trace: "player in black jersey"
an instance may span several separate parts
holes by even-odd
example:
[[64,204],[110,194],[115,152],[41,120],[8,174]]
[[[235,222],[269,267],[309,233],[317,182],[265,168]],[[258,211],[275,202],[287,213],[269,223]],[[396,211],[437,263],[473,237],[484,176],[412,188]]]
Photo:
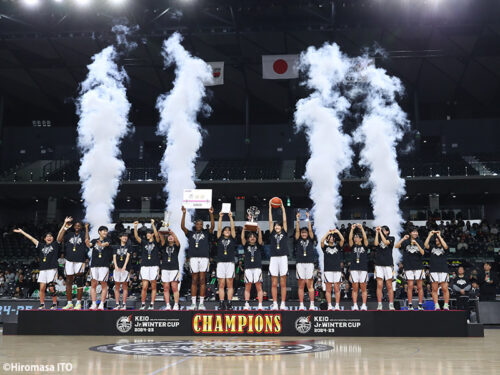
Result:
[[416,281],[418,293],[418,310],[423,310],[423,283],[424,273],[422,261],[422,257],[425,253],[423,248],[424,246],[421,240],[418,238],[419,234],[417,228],[412,228],[410,231],[410,235],[405,235],[399,242],[395,244],[395,248],[401,248],[403,255],[403,263],[405,275],[407,282],[408,309],[413,310],[412,300],[414,283]]
[[189,309],[192,310],[196,309],[196,301],[198,284],[199,284],[200,296],[200,302],[198,306],[198,310],[205,310],[204,302],[206,290],[206,272],[208,272],[209,268],[210,238],[213,233],[215,225],[213,214],[213,207],[209,208],[210,222],[210,226],[209,230],[203,230],[203,220],[196,220],[194,226],[194,230],[188,230],[185,225],[186,208],[182,206],[182,211],[181,228],[185,234],[188,240],[188,245],[187,256],[189,260],[190,269],[192,274],[191,293],[192,303]]
[[[357,299],[358,295],[358,288],[361,287],[362,299],[362,305],[359,310],[366,311],[367,309],[366,303],[367,299],[368,264],[368,242],[366,234],[362,224],[352,224],[349,236],[349,245],[352,249],[355,258],[350,265],[350,280],[352,284],[352,295],[353,305],[352,310],[358,310]],[[354,234],[356,227],[358,232]]]
[[[85,282],[84,276],[85,264],[87,257],[87,248],[85,243],[86,235],[82,232],[82,222],[73,222],[73,217],[66,217],[57,237],[57,242],[62,243],[65,254],[65,264],[66,286],[67,305],[62,309],[73,309],[72,296],[72,290],[73,282],[75,282],[77,287],[77,301],[74,307],[75,310],[80,310],[82,306],[83,289]],[[67,231],[73,226],[73,231],[69,232]]]
[[446,251],[448,250],[448,246],[442,237],[440,231],[430,231],[424,243],[425,249],[430,250],[430,277],[432,284],[432,296],[435,306],[435,311],[440,309],[438,298],[438,288],[441,287],[444,301],[443,310],[449,310],[449,291],[448,286],[449,278]]
[[[113,279],[115,283],[115,301],[116,305],[114,309],[126,310],[126,304],[128,293],[128,285],[130,270],[130,264],[129,262],[132,251],[130,241],[127,233],[123,232],[119,237],[120,244],[112,246],[113,252],[113,264],[114,266]],[[120,288],[123,287],[123,304],[120,306]]]
[[[92,303],[90,309],[91,310],[104,310],[104,304],[107,298],[108,286],[109,268],[112,258],[112,250],[109,246],[110,242],[107,236],[108,234],[108,228],[105,226],[99,226],[98,231],[99,237],[91,241],[88,236],[88,224],[86,224],[86,231],[87,235],[86,242],[87,247],[92,250],[90,265],[91,281],[91,287],[90,291]],[[100,284],[102,289],[100,303],[97,307],[97,285]]]
[[[222,228],[222,221],[224,213],[220,211],[219,216],[217,236],[217,267],[216,272],[219,283],[219,310],[225,310],[223,309],[231,310],[232,306],[231,302],[233,297],[233,281],[235,274],[235,264],[236,232],[232,214],[230,211],[228,214],[230,222],[230,227],[226,227]],[[227,285],[227,295],[228,299],[225,303],[225,288]]]
[[246,238],[246,231],[244,226],[241,235],[241,241],[244,248],[244,265],[245,269],[244,273],[245,285],[245,290],[244,295],[245,301],[244,310],[250,310],[250,306],[249,302],[252,283],[255,284],[257,292],[258,306],[258,310],[263,310],[262,301],[263,303],[262,276],[262,258],[263,246],[262,233],[260,228],[257,223],[257,229],[258,233],[256,236],[255,232],[250,232]]
[[307,286],[310,302],[309,310],[315,310],[314,301],[314,292],[315,294],[313,283],[314,261],[315,246],[314,243],[314,235],[311,222],[309,219],[309,212],[305,212],[308,220],[308,227],[300,228],[300,213],[297,213],[296,218],[295,245],[296,267],[296,276],[298,280],[298,295],[300,304],[299,306],[299,310],[305,310],[304,301],[304,287]]
[[[171,310],[170,299],[170,287],[174,297],[174,303],[173,310],[179,310],[179,289],[178,289],[180,277],[180,270],[178,257],[180,249],[180,243],[175,233],[171,230],[169,230],[166,235],[166,241],[165,246],[162,247],[161,252],[161,280],[163,284],[164,294],[164,298],[166,305],[164,310]],[[163,236],[161,233],[160,235],[161,239]],[[163,239],[161,243],[165,242]]]
[[288,244],[287,223],[286,212],[282,202],[281,206],[283,222],[273,222],[271,199],[269,202],[269,219],[270,241],[270,254],[269,273],[271,274],[272,284],[272,289],[271,287],[273,302],[271,309],[274,310],[278,310],[278,280],[281,288],[281,302],[279,309],[286,310],[286,281],[288,273],[288,257],[289,253]]
[[[324,252],[324,257],[323,261],[324,267],[323,279],[326,285],[326,297],[328,305],[326,309],[340,311],[340,286],[342,279],[342,270],[341,266],[342,260],[342,255],[344,243],[344,237],[338,229],[334,229],[325,234],[321,240],[321,247]],[[332,295],[332,285],[334,286],[335,298],[336,304],[333,308],[331,299]],[[339,241],[336,241],[336,234],[338,237]]]
[[134,221],[134,236],[136,240],[142,247],[141,254],[141,265],[140,274],[142,281],[141,304],[140,310],[146,310],[146,305],[147,291],[150,283],[151,287],[151,298],[149,310],[153,310],[157,292],[157,280],[159,272],[160,260],[160,238],[156,228],[154,219],[151,219],[151,227],[153,228],[146,231],[146,240],[141,239],[137,232],[138,222]]
[[386,225],[381,227],[377,227],[374,242],[374,246],[376,247],[375,270],[375,275],[377,282],[377,297],[378,305],[377,310],[382,310],[383,285],[385,279],[389,301],[389,309],[394,311],[394,293],[392,285],[392,282],[394,271],[393,259],[392,252],[395,240],[393,236],[389,236],[390,230]]
[[60,249],[60,245],[54,240],[54,236],[49,232],[43,237],[43,241],[39,241],[21,229],[14,229],[14,232],[21,234],[31,241],[35,246],[39,253],[40,259],[41,259],[39,269],[38,281],[40,285],[39,293],[40,303],[39,309],[45,309],[45,294],[47,287],[52,298],[52,302],[51,310],[57,309],[57,298],[54,284],[57,279],[58,257]]

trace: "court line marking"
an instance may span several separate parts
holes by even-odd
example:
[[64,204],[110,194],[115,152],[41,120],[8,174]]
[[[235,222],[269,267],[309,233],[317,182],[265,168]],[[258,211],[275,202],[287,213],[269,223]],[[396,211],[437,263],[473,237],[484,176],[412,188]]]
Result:
[[149,375],[155,375],[167,369],[176,365],[177,364],[181,363],[191,358],[189,356],[178,361],[172,363],[162,368],[156,370],[148,374]]

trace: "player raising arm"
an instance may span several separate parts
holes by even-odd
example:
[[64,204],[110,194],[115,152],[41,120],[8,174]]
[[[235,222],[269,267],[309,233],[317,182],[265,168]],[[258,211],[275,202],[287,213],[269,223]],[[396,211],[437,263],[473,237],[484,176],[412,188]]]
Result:
[[[323,279],[326,285],[326,297],[328,305],[327,310],[340,310],[340,286],[342,279],[342,271],[341,267],[342,257],[342,251],[344,244],[344,238],[340,231],[336,229],[334,229],[325,234],[321,240],[320,244],[324,254],[324,270]],[[332,306],[332,286],[333,284],[335,295],[335,307]],[[339,240],[337,241],[336,235]]]
[[263,299],[262,280],[262,258],[263,246],[262,233],[260,227],[257,225],[257,234],[254,232],[249,232],[247,237],[244,226],[241,235],[241,241],[244,248],[244,272],[245,288],[244,295],[245,301],[244,310],[250,310],[250,306],[249,302],[252,283],[255,284],[257,292],[258,306],[258,311],[263,309],[262,303]]
[[424,243],[425,249],[430,250],[430,277],[432,284],[432,296],[435,306],[435,310],[439,310],[438,291],[440,285],[443,295],[444,301],[443,310],[449,310],[449,293],[448,284],[449,280],[448,267],[446,253],[448,246],[442,237],[440,231],[430,231]]
[[[350,275],[352,286],[352,295],[353,305],[352,310],[358,310],[357,300],[359,287],[361,288],[362,298],[362,305],[360,310],[365,311],[367,310],[366,301],[367,303],[367,292],[368,270],[368,258],[367,254],[368,250],[368,242],[366,234],[362,224],[352,224],[349,236],[349,245],[352,249],[353,253],[355,256],[355,261],[350,263]],[[357,230],[356,234],[353,233],[356,228]]]
[[[299,310],[305,310],[304,301],[304,287],[307,286],[310,303],[309,310],[314,310],[314,292],[315,294],[313,283],[314,261],[314,234],[312,228],[311,220],[308,220],[308,227],[300,228],[299,218],[301,213],[297,213],[296,218],[295,245],[296,267],[296,275],[298,282]],[[305,212],[308,219],[309,219],[309,212]]]
[[170,311],[170,287],[174,297],[174,303],[173,310],[179,310],[179,290],[178,288],[180,276],[179,263],[178,259],[180,248],[180,243],[175,233],[170,229],[167,234],[166,243],[161,252],[161,280],[163,284],[164,294],[164,299],[166,304],[165,309]]
[[394,311],[394,292],[392,286],[393,272],[393,259],[392,252],[395,240],[393,236],[389,236],[390,232],[389,228],[386,225],[381,227],[377,227],[374,242],[374,246],[376,247],[375,270],[375,275],[377,282],[377,297],[378,305],[377,310],[382,310],[383,285],[385,279],[389,301],[389,309]]
[[[219,310],[231,310],[232,308],[231,301],[233,297],[233,281],[235,274],[235,262],[236,232],[232,214],[230,211],[228,214],[230,222],[230,227],[226,227],[222,228],[222,221],[224,213],[220,211],[219,216],[217,236],[217,267],[216,272],[219,283]],[[227,284],[227,294],[228,300],[226,304],[225,300],[225,287]]]

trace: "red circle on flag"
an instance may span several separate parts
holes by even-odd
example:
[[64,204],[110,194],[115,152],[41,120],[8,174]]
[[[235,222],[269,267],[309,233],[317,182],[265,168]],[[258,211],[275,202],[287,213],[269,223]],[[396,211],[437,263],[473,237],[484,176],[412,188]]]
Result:
[[278,74],[284,74],[288,69],[288,65],[286,61],[282,59],[277,59],[273,64],[273,70]]

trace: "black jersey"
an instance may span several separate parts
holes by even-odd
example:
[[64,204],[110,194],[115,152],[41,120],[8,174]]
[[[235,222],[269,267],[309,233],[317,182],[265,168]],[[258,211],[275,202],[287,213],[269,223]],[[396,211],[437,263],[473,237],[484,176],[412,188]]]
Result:
[[54,240],[50,245],[44,242],[40,241],[36,247],[39,253],[40,259],[40,263],[39,270],[58,269],[58,258],[60,249],[60,245]]
[[343,253],[341,248],[336,242],[333,246],[325,245],[323,249],[324,255],[324,271],[329,272],[342,271],[340,262],[341,263],[343,259]]
[[430,272],[448,272],[448,267],[447,260],[446,251],[443,247],[439,247],[435,245],[430,250]]
[[235,258],[236,241],[231,235],[227,238],[221,236],[217,242],[217,254],[216,258],[217,262],[234,262]]
[[288,239],[287,232],[283,230],[278,234],[272,229],[270,236],[271,237],[270,244],[270,256],[289,256]]
[[[116,257],[116,263],[118,267],[119,268],[123,268],[124,265],[128,254],[131,256],[132,251],[129,244],[125,244],[127,245],[116,245],[112,246],[113,251],[113,255],[117,256]],[[131,263],[129,258],[129,262],[127,264],[126,270],[130,270],[130,265]]]
[[379,236],[379,244],[376,248],[375,264],[378,266],[393,266],[393,257],[392,252],[395,240],[393,236],[386,237],[386,240],[389,241],[389,245],[386,245]]
[[188,250],[188,257],[192,258],[193,257],[201,257],[208,258],[210,249],[209,244],[210,234],[208,230],[202,230],[198,232],[194,231],[188,231],[187,236],[189,245]]
[[295,241],[295,251],[296,263],[314,263],[315,257],[314,241],[308,237],[305,241],[301,236],[299,239]]
[[[93,239],[91,242],[92,245],[91,250],[92,248],[91,263],[91,267],[109,267],[110,263],[111,263],[113,250],[110,246],[104,246],[101,244],[108,242],[109,244],[109,239],[100,240],[98,239]],[[97,242],[100,241],[101,245]]]
[[141,242],[141,266],[160,266],[160,246],[154,238],[151,242],[143,239]]
[[[419,270],[423,269],[422,256],[417,246],[412,244],[410,239],[403,241],[401,245],[401,249],[403,253],[403,265],[405,270]],[[419,245],[423,250],[423,244],[421,240],[417,238],[416,241]]]
[[87,248],[85,242],[85,236],[81,231],[77,234],[74,232],[66,232],[63,239],[65,255],[66,260],[73,262],[85,262],[87,257]]
[[178,259],[180,247],[175,244],[171,245],[166,244],[161,250],[161,269],[166,270],[179,270],[179,263]]
[[260,268],[262,267],[262,258],[263,246],[256,243],[254,245],[250,245],[248,241],[244,247],[244,265],[245,269]]
[[350,270],[364,271],[368,271],[368,252],[367,248],[363,245],[358,245],[354,244],[352,248],[353,258],[351,261],[350,266]]

